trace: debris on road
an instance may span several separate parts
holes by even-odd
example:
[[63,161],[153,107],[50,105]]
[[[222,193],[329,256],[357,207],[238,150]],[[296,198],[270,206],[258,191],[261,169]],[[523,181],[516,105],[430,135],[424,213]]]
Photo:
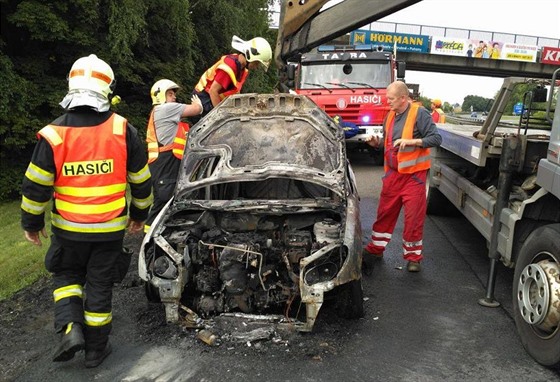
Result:
[[269,340],[273,337],[275,332],[272,327],[263,327],[261,328],[257,328],[247,332],[233,332],[231,335],[232,338],[241,342],[252,342],[262,340]]
[[197,338],[207,344],[211,346],[215,346],[217,339],[218,339],[216,335],[208,330],[205,329],[201,330],[197,333]]

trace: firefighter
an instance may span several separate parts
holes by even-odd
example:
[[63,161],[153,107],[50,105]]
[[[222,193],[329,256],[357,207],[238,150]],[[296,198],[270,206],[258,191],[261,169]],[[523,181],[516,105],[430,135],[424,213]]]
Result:
[[248,41],[245,41],[236,36],[233,36],[231,46],[240,53],[236,54],[231,54],[223,56],[201,76],[193,92],[200,97],[204,109],[201,117],[206,115],[226,97],[240,92],[250,70],[254,70],[261,66],[267,71],[272,57],[272,50],[270,44],[263,37],[256,37]]
[[[430,166],[430,147],[435,147],[441,144],[442,139],[427,110],[419,105],[410,103],[408,99],[409,93],[407,86],[402,81],[394,81],[387,89],[387,99],[391,109],[384,122],[384,166],[385,172],[377,213],[377,218],[373,225],[371,240],[364,249],[363,256],[366,271],[371,270],[372,258],[383,258],[383,253],[392,236],[401,209],[404,205],[403,257],[408,262],[407,267],[408,272],[418,272],[423,258],[422,247],[423,228],[426,210],[426,182],[428,170]],[[377,148],[382,146],[380,137],[372,136],[365,141],[370,145]]]
[[[53,274],[54,322],[55,330],[62,335],[53,357],[54,362],[68,361],[80,350],[85,349],[85,367],[97,367],[111,352],[109,337],[112,327],[112,289],[117,258],[121,255],[125,229],[132,233],[141,232],[151,204],[151,181],[145,150],[136,130],[126,119],[110,110],[109,96],[114,91],[115,80],[113,71],[107,63],[92,54],[75,61],[68,75],[68,92],[60,104],[67,112],[39,131],[38,140],[22,183],[22,225],[26,239],[36,245],[42,245],[40,235],[46,238],[44,215],[52,194],[54,200],[51,213],[52,227],[51,243],[45,258],[45,268]],[[130,188],[131,202],[128,209],[126,197],[127,182]]]
[[188,135],[189,126],[186,122],[181,122],[181,118],[196,116],[202,113],[202,106],[198,96],[192,95],[192,104],[176,103],[176,93],[180,87],[174,82],[167,79],[162,79],[154,83],[150,92],[153,108],[150,115],[147,128],[148,161],[154,188],[154,202],[144,228],[144,233],[148,231],[155,218],[171,197],[176,183],[180,165],[184,152]]
[[434,122],[435,123],[445,123],[445,115],[442,109],[441,108],[442,104],[441,100],[437,99],[433,99],[431,102],[431,115]]

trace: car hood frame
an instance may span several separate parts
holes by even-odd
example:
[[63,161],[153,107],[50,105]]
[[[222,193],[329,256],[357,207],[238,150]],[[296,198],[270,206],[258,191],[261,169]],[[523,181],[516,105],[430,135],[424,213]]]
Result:
[[221,183],[243,181],[253,181],[271,178],[289,178],[314,183],[329,189],[342,197],[346,196],[345,174],[347,163],[341,158],[346,158],[344,135],[343,130],[336,124],[309,99],[304,96],[285,94],[269,95],[247,94],[231,96],[227,99],[192,128],[189,134],[187,151],[184,157],[175,195],[177,200],[196,189]]

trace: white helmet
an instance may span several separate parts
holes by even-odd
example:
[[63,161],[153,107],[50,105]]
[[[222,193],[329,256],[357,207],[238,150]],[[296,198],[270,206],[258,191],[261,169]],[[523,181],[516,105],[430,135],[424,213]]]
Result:
[[111,68],[106,62],[100,59],[96,55],[92,54],[90,55],[76,60],[71,69],[68,77],[69,91],[76,90],[90,90],[100,94],[107,98],[113,91],[114,83],[115,83],[113,70]]
[[171,89],[180,89],[179,85],[170,80],[166,79],[161,79],[154,83],[151,89],[150,93],[152,100],[152,105],[157,105],[161,104],[166,103],[166,92]]
[[267,70],[269,65],[272,58],[272,50],[270,45],[267,40],[261,37],[256,37],[248,41],[244,41],[237,36],[233,36],[232,41],[232,47],[236,50],[244,54],[248,62],[252,62],[257,61],[263,64],[265,71]]
[[109,65],[92,53],[90,56],[80,58],[74,62],[68,76],[68,84],[69,90],[63,101],[59,104],[66,109],[70,109],[80,106],[89,106],[100,112],[109,110],[110,105],[108,97],[113,91],[116,84],[113,71]]

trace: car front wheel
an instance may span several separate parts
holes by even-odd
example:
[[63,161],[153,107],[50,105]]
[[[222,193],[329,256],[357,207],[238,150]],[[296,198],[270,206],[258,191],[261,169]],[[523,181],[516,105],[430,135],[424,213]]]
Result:
[[362,278],[352,281],[346,284],[340,286],[341,290],[338,296],[337,303],[338,314],[342,317],[350,319],[358,319],[364,317],[363,295],[362,282]]

